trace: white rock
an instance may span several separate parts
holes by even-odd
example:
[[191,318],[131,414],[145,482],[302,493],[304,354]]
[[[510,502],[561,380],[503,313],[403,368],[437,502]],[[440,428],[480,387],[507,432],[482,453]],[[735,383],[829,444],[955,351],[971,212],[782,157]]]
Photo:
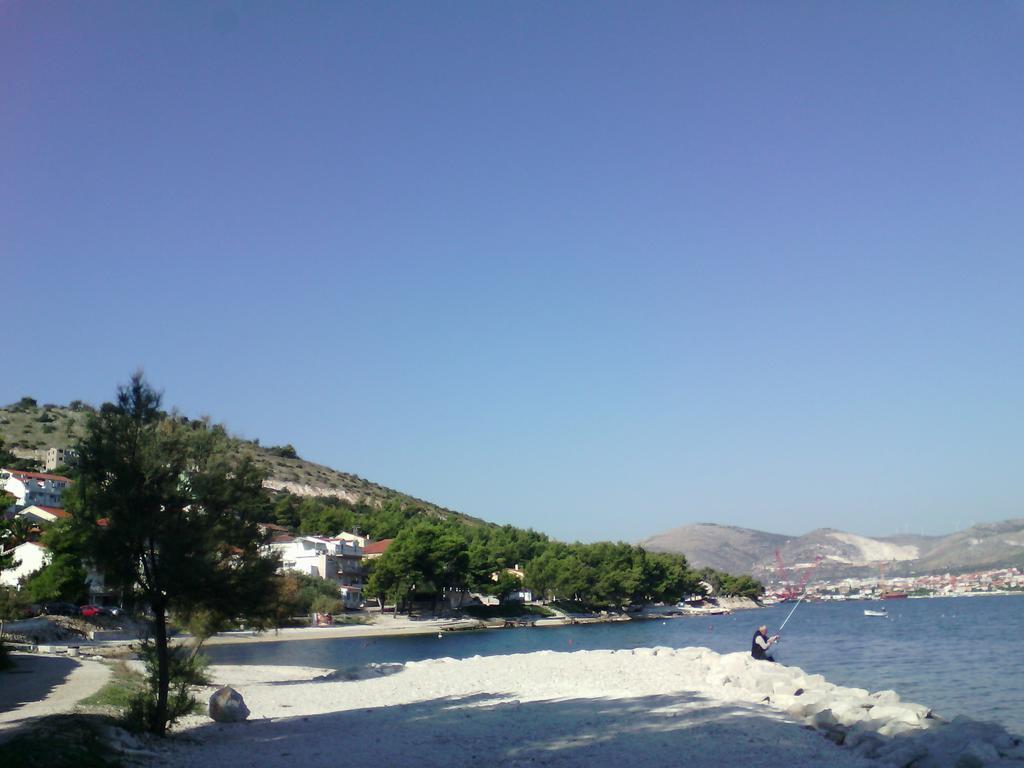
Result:
[[900,702],[900,696],[894,690],[884,690],[869,694],[869,698],[870,698],[881,704],[895,704]]
[[903,723],[916,726],[928,713],[927,709],[919,705],[904,703],[897,704],[880,704],[871,708],[870,715],[872,719]]
[[868,718],[868,711],[853,701],[851,701],[833,701],[830,710],[835,718],[841,725],[848,726],[852,726]]
[[901,734],[914,731],[919,729],[915,725],[905,722],[897,720],[893,720],[884,723],[877,728],[877,733],[882,736],[891,738]]
[[833,728],[839,724],[838,720],[831,709],[825,709],[815,713],[810,718],[810,724],[819,729],[826,730]]

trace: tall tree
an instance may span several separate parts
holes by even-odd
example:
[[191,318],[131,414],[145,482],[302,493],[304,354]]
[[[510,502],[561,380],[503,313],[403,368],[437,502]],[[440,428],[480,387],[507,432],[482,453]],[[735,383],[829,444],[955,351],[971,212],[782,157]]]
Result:
[[264,555],[256,518],[265,505],[261,471],[248,459],[233,454],[223,429],[194,421],[185,423],[160,411],[161,397],[137,372],[127,386],[119,388],[116,401],[88,417],[79,450],[79,475],[69,493],[68,506],[81,543],[81,554],[98,568],[110,586],[121,590],[127,600],[152,610],[156,666],[155,703],[146,723],[152,732],[163,735],[168,725],[168,696],[171,655],[168,646],[167,618],[170,611],[183,623],[199,615],[247,619],[257,627],[266,625],[272,615],[276,560]]
[[469,553],[466,538],[457,525],[448,522],[422,519],[400,532],[383,556],[373,563],[367,585],[367,593],[395,601],[397,611],[400,603],[408,601],[415,594],[434,596],[435,612],[438,600],[445,590],[465,588],[469,579]]

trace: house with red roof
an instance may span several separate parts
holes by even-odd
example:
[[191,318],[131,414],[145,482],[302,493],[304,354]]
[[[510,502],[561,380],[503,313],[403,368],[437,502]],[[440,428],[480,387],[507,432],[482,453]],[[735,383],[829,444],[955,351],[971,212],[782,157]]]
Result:
[[62,508],[62,495],[72,482],[69,478],[59,475],[24,471],[5,468],[0,468],[0,488],[15,497],[15,509],[35,505]]
[[19,510],[15,513],[15,517],[25,519],[32,523],[43,525],[51,524],[70,517],[70,514],[62,508],[37,505],[32,505]]
[[368,543],[363,549],[363,555],[368,561],[382,556],[388,549],[394,540],[390,538],[374,542]]
[[314,536],[295,536],[276,532],[278,527],[264,523],[263,527],[271,536],[267,547],[280,558],[282,571],[293,571],[331,582],[337,586],[339,596],[346,608],[354,609],[362,606],[362,592],[365,569],[363,562],[366,553],[360,542],[365,541],[365,537],[344,532],[332,537]]

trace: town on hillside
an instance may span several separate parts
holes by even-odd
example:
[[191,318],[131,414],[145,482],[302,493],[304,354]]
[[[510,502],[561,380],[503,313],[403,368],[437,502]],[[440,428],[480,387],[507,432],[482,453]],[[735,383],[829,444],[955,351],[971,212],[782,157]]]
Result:
[[[4,512],[5,516],[21,524],[22,540],[4,553],[14,555],[15,566],[0,572],[0,585],[17,588],[50,562],[50,553],[43,541],[43,534],[48,527],[70,516],[63,506],[63,495],[73,482],[70,477],[52,472],[58,468],[73,465],[76,453],[71,448],[50,448],[46,456],[45,465],[40,472],[0,467],[0,490],[10,495],[14,501]],[[268,540],[266,547],[280,559],[280,571],[300,573],[334,584],[344,609],[358,609],[364,604],[363,593],[367,562],[384,554],[393,539],[374,541],[357,533],[343,531],[332,537],[293,535],[287,527],[265,522],[261,527]],[[92,568],[87,568],[89,604],[104,608],[118,605],[118,594],[106,586],[103,574]]]

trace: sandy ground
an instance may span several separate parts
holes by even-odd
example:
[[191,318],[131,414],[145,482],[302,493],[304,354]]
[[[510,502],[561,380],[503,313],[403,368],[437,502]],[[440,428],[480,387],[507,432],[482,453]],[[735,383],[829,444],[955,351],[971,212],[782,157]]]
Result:
[[263,632],[242,631],[221,633],[206,640],[204,645],[215,645],[268,642],[275,642],[285,640],[300,640],[429,634],[461,628],[474,628],[481,625],[476,620],[454,619],[411,619],[406,616],[377,616],[372,624],[359,624],[322,627],[308,627],[288,628]]
[[66,657],[16,653],[11,656],[16,666],[12,671],[0,673],[0,740],[15,728],[34,718],[71,711],[79,701],[93,694],[105,685],[110,675],[110,669],[100,662]]
[[756,695],[729,693],[692,673],[690,659],[680,651],[628,651],[541,652],[460,660],[444,659],[371,667],[354,679],[340,679],[330,670],[278,667],[213,667],[214,680],[239,689],[252,713],[248,723],[219,725],[203,717],[189,717],[175,743],[167,747],[160,758],[164,765],[302,766],[333,766],[340,763],[448,768],[479,765],[608,768],[626,765],[711,767],[752,764],[853,767],[878,764],[839,748],[780,711],[760,703]]

